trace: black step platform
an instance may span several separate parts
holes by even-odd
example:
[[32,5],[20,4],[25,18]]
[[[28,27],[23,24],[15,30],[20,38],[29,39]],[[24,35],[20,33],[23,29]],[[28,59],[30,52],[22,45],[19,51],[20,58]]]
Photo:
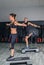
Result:
[[7,61],[18,61],[25,60],[29,60],[31,58],[27,57],[16,57],[18,58],[14,58],[10,60]]
[[33,64],[21,63],[10,63],[10,65],[31,65]]
[[20,51],[23,53],[30,52],[39,52],[39,49],[35,47],[36,48],[24,48]]
[[27,65],[32,65],[32,62],[29,57],[16,57],[18,58],[14,58],[10,61],[11,60],[5,62],[8,63],[10,65],[24,65],[22,64]]

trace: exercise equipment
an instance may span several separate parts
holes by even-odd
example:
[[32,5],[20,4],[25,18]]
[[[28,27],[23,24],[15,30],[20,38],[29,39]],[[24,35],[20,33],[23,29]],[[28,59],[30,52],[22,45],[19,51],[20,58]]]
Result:
[[[29,44],[28,44],[28,47],[23,48],[21,51],[22,53],[26,53],[26,52],[39,52],[39,48],[36,47],[32,47],[33,48],[29,47]],[[31,36],[31,43],[32,43],[33,37],[37,37],[38,36],[38,31],[35,29],[34,31],[32,30],[30,30],[34,32],[33,36]],[[35,35],[34,35],[35,34]],[[37,36],[36,35],[37,35]],[[26,45],[27,46],[27,45]]]
[[36,48],[24,48],[20,51],[23,53],[30,52],[39,52],[39,49],[35,47]]
[[32,65],[32,62],[29,57],[16,57],[18,58],[13,58],[12,61],[9,61],[5,62],[9,64],[7,65],[18,65],[19,63],[19,65],[23,64],[21,65],[25,64],[28,65]]

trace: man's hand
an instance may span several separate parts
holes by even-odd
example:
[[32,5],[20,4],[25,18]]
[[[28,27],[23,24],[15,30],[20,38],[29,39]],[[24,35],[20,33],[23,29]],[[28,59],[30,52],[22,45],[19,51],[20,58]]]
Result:
[[36,26],[39,28],[40,28],[40,26]]

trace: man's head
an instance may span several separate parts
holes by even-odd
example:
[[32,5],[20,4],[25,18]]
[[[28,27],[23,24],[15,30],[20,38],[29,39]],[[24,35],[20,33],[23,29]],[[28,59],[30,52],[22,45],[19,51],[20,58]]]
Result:
[[9,17],[10,21],[14,21],[16,17],[16,14],[12,13],[8,14],[11,15]]
[[24,19],[25,24],[28,20],[28,18],[26,16]]

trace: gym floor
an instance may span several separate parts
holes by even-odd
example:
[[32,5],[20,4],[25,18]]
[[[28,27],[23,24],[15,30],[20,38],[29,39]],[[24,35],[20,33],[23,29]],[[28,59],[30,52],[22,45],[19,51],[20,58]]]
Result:
[[[26,54],[21,54],[20,50],[25,47],[25,43],[16,43],[15,46],[15,57],[14,55],[15,59],[17,57],[30,57],[30,58],[32,61],[32,65],[44,65],[44,44],[39,43],[41,44],[30,44],[31,47],[33,47],[37,46],[40,50],[40,52],[38,53],[30,52],[24,53]],[[9,43],[0,43],[0,65],[5,65],[6,60],[9,56],[10,55],[9,48]]]

